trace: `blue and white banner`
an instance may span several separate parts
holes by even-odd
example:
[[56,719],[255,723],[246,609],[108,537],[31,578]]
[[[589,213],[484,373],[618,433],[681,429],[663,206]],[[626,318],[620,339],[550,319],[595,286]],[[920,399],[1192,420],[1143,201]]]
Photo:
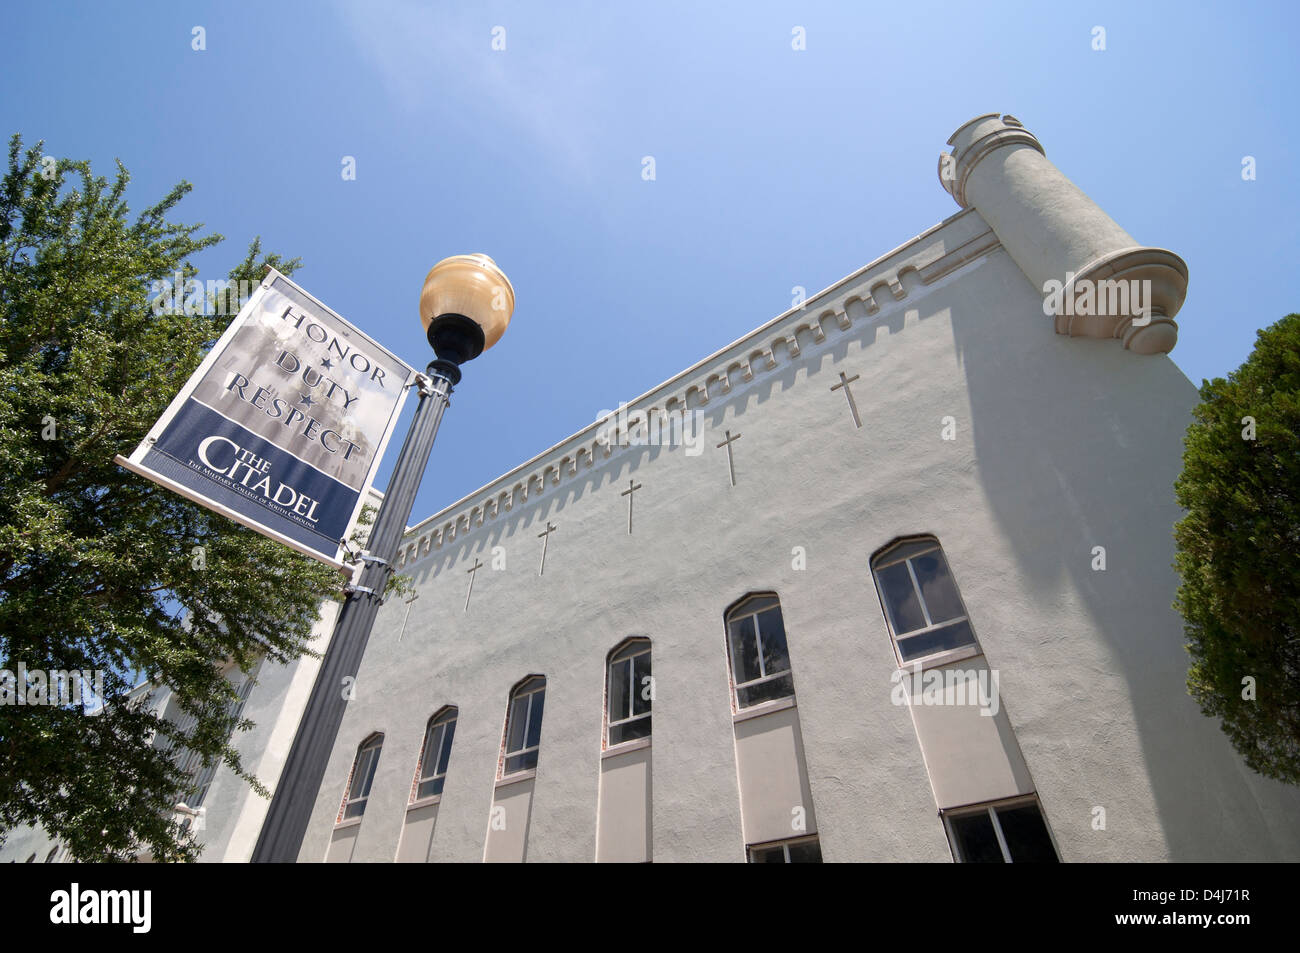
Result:
[[333,566],[342,568],[342,538],[359,512],[416,371],[283,276],[272,270],[134,453],[116,462],[205,506]]

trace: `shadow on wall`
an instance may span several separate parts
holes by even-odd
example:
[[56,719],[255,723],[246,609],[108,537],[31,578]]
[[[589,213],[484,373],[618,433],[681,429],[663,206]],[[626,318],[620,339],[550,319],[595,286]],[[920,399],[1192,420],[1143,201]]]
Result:
[[[1145,764],[1115,767],[1117,785],[1124,770],[1148,778],[1171,860],[1280,860],[1296,849],[1294,828],[1261,834],[1297,808],[1296,792],[1251,773],[1221,733],[1217,721],[1202,716],[1186,690],[1187,655],[1180,617],[1171,607],[1177,587],[1172,528],[1181,515],[1172,487],[1181,467],[1183,437],[1198,390],[1167,357],[1136,355],[1119,342],[1057,336],[1041,311],[1039,294],[1012,267],[985,270],[986,280],[1003,284],[980,294],[1006,305],[994,315],[974,311],[949,295],[955,348],[965,370],[978,475],[992,516],[1016,556],[1019,577],[1029,580],[1032,596],[1060,604],[1056,593],[1067,587],[1077,594],[1126,682]],[[1060,743],[1066,757],[1029,762],[1039,782],[1047,771],[1068,772],[1075,755],[1107,762],[1106,735],[1126,713],[1105,711],[1101,695],[1091,693],[1076,671],[1045,674],[1060,690],[1025,699],[1011,712],[1035,745]],[[1026,652],[1068,661],[1067,633],[1020,632]],[[1106,547],[1106,572],[1092,570],[1093,546]],[[1123,791],[1078,791],[1092,805]],[[1004,679],[1012,696],[1028,694],[1016,689],[1014,672]],[[1059,710],[1071,711],[1064,733]]]
[[[543,491],[530,490],[529,497],[509,511],[480,521],[467,530],[458,531],[455,539],[399,568],[419,587],[463,560],[486,559],[493,547],[532,527],[541,530],[548,519],[557,519],[565,508],[598,491],[619,493],[643,465],[655,461],[662,454],[685,454],[684,446],[634,445],[615,448],[608,458],[597,452],[594,462],[579,463],[575,475],[566,475],[557,485],[555,470],[548,470],[548,481]],[[818,346],[794,355],[777,345],[777,367],[755,374],[755,379],[713,399],[702,406],[690,401],[689,408],[702,414],[703,434],[698,437],[706,453],[714,449],[711,439],[720,441],[726,412],[730,409],[735,427],[745,414],[793,387],[800,373],[812,381],[825,373],[832,382],[852,343],[863,353],[873,346],[881,334],[895,335],[903,331],[907,310],[915,306],[913,292],[924,289],[915,267],[900,272],[901,287],[906,289],[906,299],[886,298],[884,312],[869,318],[860,305],[849,309],[856,316],[850,331],[835,331],[830,348]],[[468,507],[452,513],[457,519]],[[872,285],[879,291],[883,279]],[[407,545],[422,533],[403,542]],[[492,488],[497,492],[506,484]],[[527,481],[527,473],[518,482]]]

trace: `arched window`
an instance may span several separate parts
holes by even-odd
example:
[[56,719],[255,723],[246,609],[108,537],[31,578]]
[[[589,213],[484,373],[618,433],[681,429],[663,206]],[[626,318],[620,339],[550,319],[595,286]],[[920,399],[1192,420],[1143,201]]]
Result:
[[749,595],[727,612],[726,619],[735,703],[738,711],[765,702],[794,696],[793,680],[782,614],[778,597],[772,593]]
[[507,717],[505,750],[504,755],[504,776],[535,768],[537,764],[545,695],[546,679],[541,676],[531,676],[519,684],[511,694]]
[[636,637],[625,641],[610,654],[607,667],[606,704],[607,744],[611,746],[636,739],[651,737],[651,710],[654,692],[651,671],[651,644],[648,639]]
[[419,763],[417,767],[414,801],[442,794],[457,720],[458,708],[449,705],[431,718],[428,724]]
[[340,819],[344,820],[363,816],[381,752],[384,738],[383,733],[375,733],[365,740],[359,747],[349,780]]
[[936,539],[929,537],[901,541],[885,549],[872,559],[872,570],[893,639],[900,664],[958,656],[978,650],[974,633],[942,549]]
[[53,863],[59,851],[59,847],[57,845],[50,850],[45,860],[45,863]]

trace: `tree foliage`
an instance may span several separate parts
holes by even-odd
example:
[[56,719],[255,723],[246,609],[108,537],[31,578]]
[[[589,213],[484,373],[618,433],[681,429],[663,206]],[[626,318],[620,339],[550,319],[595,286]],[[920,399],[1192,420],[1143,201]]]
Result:
[[[146,851],[158,860],[192,860],[196,850],[182,835],[171,808],[188,796],[191,782],[166,749],[186,747],[210,764],[219,759],[255,785],[230,742],[235,694],[221,667],[229,661],[248,671],[259,656],[283,663],[304,653],[322,599],[339,588],[339,576],[319,564],[116,466],[113,456],[130,454],[230,321],[228,315],[153,313],[151,283],[181,271],[193,277],[192,256],[222,240],[168,218],[191,186],[183,182],[131,221],[124,197],[129,177],[121,162],[111,183],[77,160],[42,161],[42,144],[26,151],[14,136],[0,196],[0,669],[102,670],[107,704],[90,714],[80,706],[0,706],[0,833],[21,824],[40,824],[82,861],[125,859]],[[168,688],[193,727],[160,718],[143,697],[127,698],[135,671]],[[256,240],[228,279],[260,281],[268,264],[290,274],[299,262],[263,254]]]
[[1187,685],[1206,715],[1221,717],[1223,729],[1251,768],[1271,778],[1300,784],[1300,314],[1292,314],[1259,333],[1255,349],[1245,363],[1227,378],[1206,381],[1185,441],[1184,469],[1176,484],[1178,502],[1189,512],[1176,526],[1176,566],[1183,578],[1175,607],[1182,613],[1193,659]]

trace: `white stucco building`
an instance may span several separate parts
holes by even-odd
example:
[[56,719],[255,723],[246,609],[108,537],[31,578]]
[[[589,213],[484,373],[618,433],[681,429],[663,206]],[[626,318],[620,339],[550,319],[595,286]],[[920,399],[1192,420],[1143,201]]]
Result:
[[[1071,184],[1015,118],[988,114],[961,126],[938,167],[959,211],[632,402],[619,417],[595,423],[408,530],[398,568],[415,582],[415,601],[394,599],[382,607],[326,774],[299,859],[303,861],[603,861],[1300,860],[1300,792],[1252,773],[1188,696],[1181,619],[1172,609],[1174,485],[1196,389],[1170,360],[1188,276],[1176,254],[1138,242]],[[309,682],[303,670],[267,673],[245,709],[260,727],[242,742],[265,753],[254,770],[273,786]],[[219,770],[209,800],[205,860],[247,859],[266,803],[232,787],[218,819]]]
[[[304,860],[742,861],[746,859],[929,860],[1057,856],[1064,861],[1300,859],[1299,792],[1255,776],[1188,696],[1181,620],[1173,610],[1173,482],[1196,389],[1169,359],[1188,276],[1178,256],[1130,236],[1061,174],[1017,120],[993,114],[962,125],[939,164],[940,181],[962,207],[957,213],[632,402],[624,419],[593,424],[411,529],[401,561],[419,596],[381,609],[300,857]],[[926,704],[933,669],[982,679],[993,704]],[[695,446],[646,443],[645,435],[682,414],[703,426]],[[1145,296],[1117,306],[1110,278]],[[1074,280],[1069,293],[1046,315],[1044,295]],[[915,661],[921,663],[920,696],[908,697]],[[625,427],[606,448],[600,432]]]

